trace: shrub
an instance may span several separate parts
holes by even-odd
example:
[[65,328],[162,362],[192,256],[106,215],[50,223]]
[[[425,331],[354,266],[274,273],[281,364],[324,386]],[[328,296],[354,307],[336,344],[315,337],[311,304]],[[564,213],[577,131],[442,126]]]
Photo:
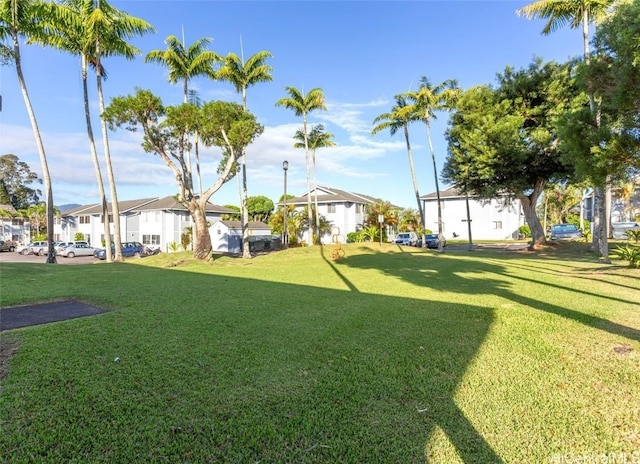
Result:
[[625,234],[629,240],[634,240],[635,244],[640,243],[640,229],[636,228],[633,229],[625,230]]
[[613,250],[613,254],[619,259],[624,261],[628,261],[630,267],[640,268],[640,245],[635,245],[625,244],[627,245],[619,246]]
[[531,230],[529,226],[525,224],[525,225],[520,226],[518,229],[518,233],[519,237],[528,238],[532,237],[531,236]]
[[84,233],[80,232],[76,232],[74,236],[74,241],[85,241],[85,237]]

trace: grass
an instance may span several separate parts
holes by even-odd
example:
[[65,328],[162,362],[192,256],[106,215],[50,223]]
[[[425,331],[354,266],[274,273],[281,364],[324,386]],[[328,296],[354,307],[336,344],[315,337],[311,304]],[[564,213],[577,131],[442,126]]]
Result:
[[221,257],[210,263],[193,262],[186,254],[166,254],[119,264],[67,266],[2,263],[1,306],[73,297],[114,311],[97,316],[2,333],[2,344],[13,352],[0,385],[0,462],[44,462],[405,463],[533,463],[608,456],[640,459],[640,271],[616,265],[600,265],[584,244],[569,244],[539,252],[451,251],[444,254],[413,248],[355,244],[346,246],[346,257],[334,263],[330,258],[332,246],[294,249],[246,260]]

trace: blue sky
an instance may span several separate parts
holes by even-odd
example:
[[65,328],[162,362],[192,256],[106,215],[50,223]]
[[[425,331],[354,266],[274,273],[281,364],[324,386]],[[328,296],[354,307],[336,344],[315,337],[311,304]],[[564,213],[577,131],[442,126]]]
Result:
[[[143,52],[134,62],[114,57],[104,61],[109,76],[104,85],[105,99],[133,93],[136,87],[150,89],[168,106],[182,103],[182,86],[168,84],[168,70],[156,64],[144,63],[144,56],[153,49],[164,49],[167,35],[184,36],[187,45],[202,37],[214,38],[210,48],[222,55],[232,52],[239,54],[242,41],[245,58],[261,50],[271,51],[274,81],[248,88],[248,107],[265,127],[265,131],[248,150],[248,195],[265,195],[276,202],[283,192],[282,160],[289,160],[288,193],[299,195],[306,191],[304,150],[294,149],[292,136],[302,123],[290,110],[274,106],[276,101],[285,96],[285,85],[305,91],[318,87],[324,90],[328,111],[310,113],[309,124],[323,123],[338,146],[317,150],[319,184],[378,197],[403,207],[416,208],[403,134],[370,136],[374,117],[391,109],[394,95],[416,89],[423,75],[434,83],[456,78],[463,89],[493,82],[508,64],[516,68],[527,66],[536,55],[546,60],[564,61],[581,53],[581,33],[567,28],[546,37],[540,34],[544,21],[519,18],[514,12],[528,1],[258,1],[112,0],[113,5],[152,24],[157,32],[132,41]],[[42,135],[53,183],[55,205],[95,203],[99,197],[87,142],[78,58],[48,49],[23,44],[23,69]],[[142,152],[139,135],[120,130],[109,135],[119,200],[174,195],[178,190],[170,171],[157,156]],[[0,67],[0,81],[3,105],[0,120],[0,153],[13,153],[41,174],[40,164],[32,132],[13,66]],[[434,175],[423,124],[415,124],[410,131],[420,195],[435,191]],[[241,101],[230,84],[199,78],[190,83],[203,100]],[[445,132],[448,116],[441,113],[431,129],[439,171],[446,157]],[[233,180],[211,197],[213,204],[239,204],[237,182]],[[220,155],[213,149],[203,153],[204,188],[212,184]],[[94,116],[98,114],[93,75],[90,87]],[[97,120],[94,127],[101,159],[103,154]]]

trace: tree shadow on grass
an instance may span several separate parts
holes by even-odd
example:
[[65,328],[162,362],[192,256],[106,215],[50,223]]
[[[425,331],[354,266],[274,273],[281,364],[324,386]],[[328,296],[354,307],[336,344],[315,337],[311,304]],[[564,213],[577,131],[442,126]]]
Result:
[[454,402],[456,389],[491,327],[493,316],[491,308],[361,292],[336,264],[329,263],[348,291],[241,278],[126,265],[90,266],[84,271],[82,290],[57,274],[39,282],[62,294],[75,289],[79,298],[116,309],[97,318],[69,321],[25,330],[28,356],[4,382],[0,416],[13,419],[2,423],[4,441],[0,456],[8,462],[42,458],[44,462],[61,462],[71,455],[76,460],[122,462],[140,461],[195,462],[294,462],[298,463],[425,462],[425,445],[437,426],[443,430],[465,463],[498,463],[503,461]]

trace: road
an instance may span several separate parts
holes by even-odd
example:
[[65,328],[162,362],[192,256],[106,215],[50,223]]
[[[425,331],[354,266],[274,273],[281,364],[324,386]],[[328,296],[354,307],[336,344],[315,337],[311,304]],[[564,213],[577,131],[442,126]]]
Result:
[[[36,263],[46,263],[47,256],[39,256],[31,254],[26,256],[15,252],[0,252],[0,263],[7,262]],[[91,264],[101,261],[91,256],[87,256],[68,258],[61,256],[56,256],[56,260],[58,264]]]

